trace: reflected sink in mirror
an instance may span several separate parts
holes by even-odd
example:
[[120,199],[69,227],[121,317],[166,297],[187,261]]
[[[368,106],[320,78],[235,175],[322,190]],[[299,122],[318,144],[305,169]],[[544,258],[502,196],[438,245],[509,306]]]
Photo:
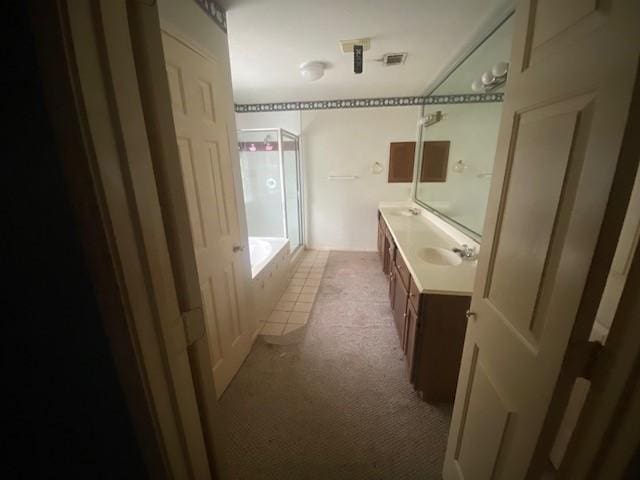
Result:
[[430,264],[444,266],[454,266],[459,265],[462,261],[461,257],[449,250],[435,247],[422,248],[418,253],[418,258]]

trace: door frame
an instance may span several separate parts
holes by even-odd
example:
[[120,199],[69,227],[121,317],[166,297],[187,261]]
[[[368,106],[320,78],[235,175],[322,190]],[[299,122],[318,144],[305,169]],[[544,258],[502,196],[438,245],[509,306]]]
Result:
[[596,367],[587,398],[559,470],[560,478],[583,479],[589,478],[605,480],[611,478],[622,478],[640,445],[640,324],[639,320],[640,308],[640,243],[637,243],[621,299],[606,343],[602,351],[602,360]]
[[[298,227],[299,242],[297,247],[291,251],[292,258],[305,244],[305,233],[303,217],[304,209],[304,205],[303,196],[304,198],[303,181],[301,171],[300,139],[299,136],[285,129],[280,128],[280,137],[288,136],[294,139],[296,146],[296,175],[297,185]],[[284,160],[282,160],[281,165],[284,172]],[[284,150],[282,150],[282,156],[284,156]]]
[[[585,478],[604,479],[621,477],[640,443],[640,321],[640,295],[640,242],[637,237],[628,258],[629,270],[608,337],[592,369],[591,384],[577,423],[559,468],[560,478],[580,479]],[[625,218],[636,177],[640,172],[640,65],[637,70],[633,94],[618,163],[592,269],[610,269]],[[553,402],[557,398],[555,394],[551,404],[556,407],[544,428],[557,428],[556,421],[564,412],[566,405],[563,401]],[[600,272],[600,279],[594,279],[601,297],[607,275]],[[599,304],[599,299],[589,302],[594,316]],[[565,363],[569,363],[572,359],[565,357]]]
[[[125,41],[136,36],[150,48],[161,49],[157,7],[136,2],[112,1],[58,0],[41,4],[32,2],[32,20],[48,109],[64,165],[68,190],[91,274],[97,291],[105,330],[111,342],[112,352],[146,463],[152,478],[215,478],[214,461],[210,449],[204,450],[203,425],[189,425],[188,414],[198,412],[198,404],[178,393],[181,384],[188,387],[192,368],[183,358],[178,363],[168,352],[186,348],[186,339],[182,324],[163,315],[161,292],[175,284],[195,281],[189,274],[180,281],[170,267],[169,262],[180,261],[188,273],[188,254],[180,260],[177,246],[171,242],[171,232],[163,222],[153,167],[133,173],[136,150],[118,123],[102,122],[102,133],[90,121],[97,98],[107,102],[112,120],[126,121],[126,107],[117,98],[125,93],[124,85],[113,82],[114,71],[97,69],[92,78],[90,95],[82,85],[81,70],[86,74],[90,66],[76,63],[76,50],[92,51],[95,61],[116,69],[116,60],[107,55],[104,35],[115,41],[115,24],[126,20],[129,27],[117,32]],[[624,445],[622,438],[640,440],[640,430],[625,431],[625,418],[638,423],[639,411],[619,409],[621,402],[638,395],[639,324],[635,320],[640,307],[636,292],[640,285],[640,246],[636,251],[620,305],[609,338],[609,353],[596,369],[592,384],[607,385],[615,384],[617,389],[590,393],[577,429],[585,436],[575,435],[565,456],[585,471],[597,460],[624,470],[626,460],[605,445],[610,438],[613,445]],[[151,77],[138,76],[138,94],[153,84]],[[95,140],[109,134],[115,142],[117,151]],[[172,122],[170,112],[157,111],[158,121]],[[154,125],[146,116],[137,119],[149,132]],[[128,63],[119,74],[133,75],[136,66]],[[186,218],[186,204],[174,207]],[[150,145],[161,141],[147,132]],[[109,195],[118,195],[119,205],[109,201]],[[78,11],[86,15],[81,29]],[[156,283],[159,272],[167,283]],[[112,176],[105,176],[105,167],[111,168]],[[208,428],[219,431],[215,424],[209,423]],[[618,365],[625,365],[625,370],[615,370]],[[197,476],[210,468],[205,477]],[[171,305],[174,314],[180,310]]]
[[[538,479],[549,462],[548,457],[568,402],[575,379],[580,376],[593,374],[590,395],[593,402],[599,389],[617,377],[618,381],[633,388],[633,382],[638,380],[628,370],[625,377],[609,368],[609,364],[619,353],[614,350],[639,349],[638,336],[619,337],[619,345],[609,339],[595,366],[586,373],[584,368],[587,352],[585,348],[597,311],[617,245],[640,157],[639,136],[640,71],[636,63],[635,80],[617,166],[600,229],[597,244],[581,296],[579,308],[568,344],[564,351],[563,361],[545,417],[543,428],[538,438],[534,454],[528,466],[527,479]],[[607,418],[600,409],[596,416],[595,408],[584,408],[575,434],[569,446],[560,470],[560,478],[587,478],[588,468],[596,464],[608,450],[601,443],[602,450],[597,452],[592,444],[590,453],[587,447],[586,431],[603,422],[602,429],[615,428],[623,411],[610,412]],[[622,458],[613,454],[609,448],[612,463],[621,471],[627,466],[622,463]],[[616,319],[619,325],[626,323],[622,316]],[[594,437],[591,441],[595,443],[601,441],[593,431]],[[502,183],[503,174],[493,179]],[[620,396],[612,405],[617,405],[618,400],[622,398],[622,392],[618,392]],[[630,438],[635,432],[626,432],[626,438]],[[569,459],[574,463],[569,468]],[[612,396],[609,401],[614,402]]]
[[[151,125],[142,109],[141,92],[145,91],[136,74],[136,63],[132,47],[133,32],[150,47],[161,47],[156,5],[124,0],[58,0],[44,3],[31,1],[30,12],[48,109],[63,163],[68,192],[99,303],[102,319],[141,450],[151,478],[217,478],[216,463],[204,436],[206,428],[196,394],[177,289],[181,282],[197,282],[197,276],[190,275],[188,255],[169,240],[171,232],[165,223],[158,193],[158,181],[151,156],[158,151],[149,147],[160,139],[149,134]],[[177,278],[171,264],[176,256],[185,268],[184,278]],[[186,203],[173,206],[186,219]]]

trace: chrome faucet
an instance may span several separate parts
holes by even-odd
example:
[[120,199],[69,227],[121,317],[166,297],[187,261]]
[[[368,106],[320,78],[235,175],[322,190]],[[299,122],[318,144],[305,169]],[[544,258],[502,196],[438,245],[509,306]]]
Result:
[[470,261],[475,260],[478,256],[478,252],[476,248],[463,243],[459,248],[455,247],[451,250],[460,256],[464,260]]
[[408,211],[413,215],[418,215],[420,214],[420,210],[417,208],[408,208]]

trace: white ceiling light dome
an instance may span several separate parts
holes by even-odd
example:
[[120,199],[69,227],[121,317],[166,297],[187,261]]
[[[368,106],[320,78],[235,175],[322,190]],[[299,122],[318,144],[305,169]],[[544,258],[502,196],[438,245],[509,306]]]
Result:
[[495,78],[493,74],[491,72],[487,71],[482,74],[481,79],[482,83],[486,86],[487,85],[489,85],[494,82]]
[[312,61],[301,64],[299,68],[301,76],[306,80],[310,82],[315,81],[319,79],[324,75],[325,65],[321,62]]
[[471,89],[475,92],[483,92],[486,90],[485,89],[484,85],[480,79],[477,79],[473,81],[471,85]]
[[497,77],[502,77],[508,74],[509,63],[508,62],[500,61],[493,66],[491,71],[494,76]]

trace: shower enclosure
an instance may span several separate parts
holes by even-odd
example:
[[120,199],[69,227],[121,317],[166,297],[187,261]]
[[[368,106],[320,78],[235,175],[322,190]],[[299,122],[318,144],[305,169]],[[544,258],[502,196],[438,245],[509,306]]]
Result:
[[238,131],[238,141],[247,224],[248,228],[252,271],[254,278],[288,242],[292,253],[303,244],[303,230],[299,140],[297,136],[281,128],[247,129]]

